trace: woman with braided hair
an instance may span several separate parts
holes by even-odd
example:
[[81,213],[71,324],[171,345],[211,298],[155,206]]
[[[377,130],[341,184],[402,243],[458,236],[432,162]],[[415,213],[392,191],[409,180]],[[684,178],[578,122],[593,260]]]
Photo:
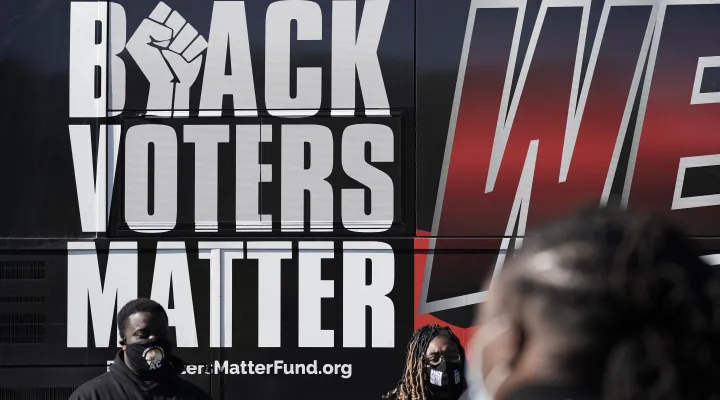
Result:
[[430,324],[422,327],[414,333],[408,344],[406,362],[402,376],[395,388],[382,397],[386,399],[409,400],[457,400],[466,388],[464,376],[465,352],[458,339],[448,327],[442,327],[436,324]]
[[538,231],[524,241],[522,250],[500,272],[480,313],[480,329],[471,342],[473,364],[468,375],[471,399],[530,400],[720,400],[720,280],[717,269],[703,262],[689,240],[675,227],[658,218],[609,209],[593,209],[581,212]]

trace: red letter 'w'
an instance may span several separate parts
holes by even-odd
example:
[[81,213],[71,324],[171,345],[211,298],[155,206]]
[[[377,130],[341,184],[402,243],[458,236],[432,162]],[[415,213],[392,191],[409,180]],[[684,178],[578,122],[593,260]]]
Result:
[[[600,203],[607,200],[650,43],[655,8],[652,0],[609,0],[605,2],[596,34],[589,48],[589,57],[585,57],[590,8],[590,0],[543,0],[525,52],[520,49],[526,2],[521,0],[474,0],[471,7],[461,59],[430,243],[419,308],[421,314],[474,304],[483,300],[484,292],[477,292],[484,274],[501,267],[512,236],[523,236],[526,227],[565,212],[579,203],[590,200]],[[463,254],[450,254],[447,249],[463,249]],[[581,73],[586,62],[586,74]]]

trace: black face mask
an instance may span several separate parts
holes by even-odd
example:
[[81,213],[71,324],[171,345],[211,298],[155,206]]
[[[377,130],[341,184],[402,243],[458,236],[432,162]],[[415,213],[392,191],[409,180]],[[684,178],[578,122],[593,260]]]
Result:
[[462,368],[462,364],[458,363],[448,363],[443,360],[439,365],[428,365],[426,378],[429,384],[429,388],[434,398],[446,400],[456,400],[462,395],[464,388],[464,380]]
[[171,368],[169,361],[170,354],[172,350],[172,346],[167,340],[161,339],[150,339],[130,344],[126,344],[125,357],[125,361],[129,368],[138,374],[139,377],[144,380],[152,380],[168,372]]

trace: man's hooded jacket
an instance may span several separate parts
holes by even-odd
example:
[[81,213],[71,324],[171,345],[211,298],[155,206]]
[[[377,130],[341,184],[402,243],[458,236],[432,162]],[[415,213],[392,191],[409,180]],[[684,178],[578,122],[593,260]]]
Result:
[[69,400],[112,400],[116,399],[131,400],[213,400],[210,396],[197,386],[183,379],[179,375],[184,369],[184,364],[178,357],[170,356],[170,364],[166,371],[154,381],[147,382],[141,379],[126,366],[124,359],[124,355],[121,350],[116,357],[108,372],[84,384],[73,393]]

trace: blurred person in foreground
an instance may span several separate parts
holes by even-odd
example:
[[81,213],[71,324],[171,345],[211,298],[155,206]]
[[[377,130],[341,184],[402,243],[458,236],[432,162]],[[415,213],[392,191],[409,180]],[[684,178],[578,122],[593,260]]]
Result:
[[465,352],[457,336],[447,327],[442,327],[436,324],[428,324],[415,331],[408,344],[405,368],[396,388],[388,392],[383,398],[387,399],[410,400],[457,400],[466,388],[464,374],[465,368]]
[[184,363],[172,353],[173,347],[168,338],[168,317],[163,307],[155,301],[147,299],[137,299],[129,302],[119,312],[117,318],[121,339],[120,344],[122,348],[118,353],[108,372],[80,386],[71,396],[69,400],[100,400],[117,399],[136,400],[147,399],[162,400],[166,399],[181,400],[211,400],[210,396],[193,384],[179,377],[184,369]]
[[678,229],[658,218],[610,209],[591,209],[546,227],[524,241],[522,249],[502,270],[491,288],[487,302],[480,308],[479,329],[470,346],[468,379],[471,386],[462,399],[479,400],[645,400],[699,400],[720,399],[720,335],[720,280],[716,269],[703,262],[690,242]]

